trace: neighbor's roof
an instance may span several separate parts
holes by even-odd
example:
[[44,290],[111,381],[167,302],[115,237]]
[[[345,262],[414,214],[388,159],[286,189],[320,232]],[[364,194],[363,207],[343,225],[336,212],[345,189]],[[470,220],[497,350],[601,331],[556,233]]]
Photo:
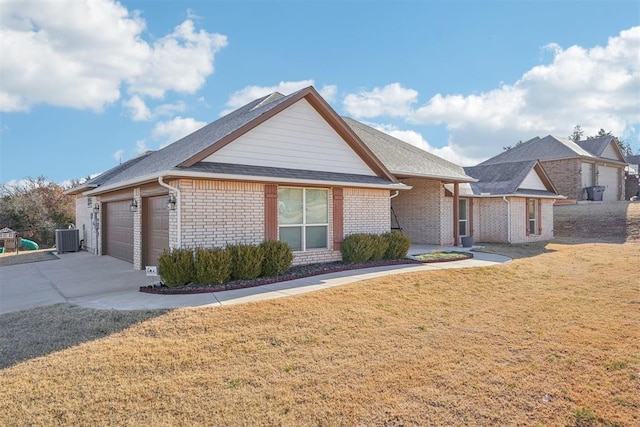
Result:
[[626,159],[627,163],[632,164],[640,164],[640,154],[638,155],[627,156]]
[[473,178],[464,173],[463,168],[414,146],[348,117],[342,118],[358,136],[396,177],[420,177],[437,179],[452,182],[473,182]]
[[[605,137],[594,138],[578,141],[577,144],[591,154],[597,157],[601,157],[603,153],[610,144],[614,139],[614,136],[603,136]],[[619,159],[611,159],[615,160],[619,161]],[[623,159],[622,153],[620,153],[620,154]]]
[[[120,165],[85,183],[80,190],[100,187],[97,191],[101,189],[114,189],[120,186],[130,185],[159,176],[179,176],[183,175],[194,176],[205,171],[211,172],[217,168],[210,165],[203,165],[201,161],[219,149],[289,106],[304,98],[308,100],[345,140],[380,177],[372,181],[370,177],[346,174],[325,174],[308,171],[307,176],[311,179],[316,178],[325,181],[338,181],[343,178],[349,182],[373,185],[388,185],[402,187],[384,165],[339,117],[313,87],[308,87],[286,96],[276,92],[253,101],[173,143],[159,150]],[[228,174],[246,177],[249,169],[243,165],[227,165],[223,168]],[[271,172],[277,175],[269,177],[278,177],[278,168],[261,168],[262,174]]]
[[515,146],[479,164],[481,165],[494,164],[510,162],[516,162],[532,160],[547,160],[568,158],[575,157],[585,157],[594,158],[595,156],[574,142],[565,138],[549,135],[543,138],[536,137],[530,140]]
[[[518,195],[522,196],[529,195],[540,197],[559,197],[555,189],[537,160],[526,160],[522,161],[488,164],[481,164],[476,166],[464,168],[465,172],[479,181],[470,184],[474,195]],[[536,170],[544,184],[553,191],[549,191],[529,189],[521,189],[520,187],[527,176],[532,170]]]

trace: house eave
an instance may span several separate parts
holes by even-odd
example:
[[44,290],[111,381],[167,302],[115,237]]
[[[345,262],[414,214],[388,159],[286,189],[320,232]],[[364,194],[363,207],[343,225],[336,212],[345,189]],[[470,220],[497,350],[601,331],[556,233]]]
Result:
[[446,176],[433,175],[429,174],[409,173],[400,171],[392,171],[393,175],[398,179],[407,178],[418,178],[431,179],[441,181],[448,183],[456,183],[454,182],[463,183],[471,183],[479,181],[473,177],[466,178]]
[[364,183],[326,180],[302,179],[298,179],[278,177],[271,177],[231,174],[208,173],[184,171],[175,171],[173,170],[145,176],[94,189],[83,194],[89,196],[97,195],[121,189],[135,186],[157,181],[160,176],[166,179],[175,178],[210,179],[228,181],[263,182],[296,185],[327,186],[333,186],[376,189],[395,190],[409,190],[413,187],[397,182],[391,182],[387,184]]
[[555,200],[558,199],[567,199],[567,196],[557,195],[542,195],[519,193],[498,193],[494,194],[480,194],[466,195],[463,197],[484,198],[498,198],[509,197],[528,198],[551,199]]

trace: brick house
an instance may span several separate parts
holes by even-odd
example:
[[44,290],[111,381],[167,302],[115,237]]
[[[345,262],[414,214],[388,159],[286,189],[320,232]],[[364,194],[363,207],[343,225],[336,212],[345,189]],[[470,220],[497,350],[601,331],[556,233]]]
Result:
[[477,241],[504,243],[526,243],[550,240],[554,237],[553,228],[554,223],[553,206],[556,200],[565,198],[559,194],[539,161],[535,160],[526,161],[483,164],[476,166],[463,168],[467,174],[477,179],[477,182],[462,186],[460,200],[466,200],[466,205],[460,209],[465,211],[466,223],[461,223],[461,233],[465,232]]
[[235,243],[257,244],[267,239],[285,240],[294,250],[294,264],[339,260],[343,236],[358,232],[383,233],[390,230],[390,197],[396,191],[409,190],[408,186],[399,182],[314,89],[310,87],[286,96],[276,93],[256,100],[170,145],[128,161],[67,192],[76,196],[76,220],[85,249],[98,254],[106,254],[131,262],[136,269],[156,264],[157,256],[165,249],[183,247],[220,247]]
[[461,167],[382,132],[349,118],[342,118],[401,183],[411,187],[411,191],[400,191],[393,195],[391,201],[396,225],[416,243],[445,246],[458,245],[462,236],[459,232],[460,210],[455,208],[461,204],[458,200],[460,185],[474,183],[475,179],[467,175]]
[[[472,193],[461,198],[461,191],[477,181],[458,166],[354,120],[340,117],[313,88],[309,87],[286,96],[275,93],[256,100],[158,151],[144,153],[66,192],[76,196],[76,222],[85,249],[99,255],[105,254],[131,262],[136,270],[155,264],[159,254],[170,248],[191,247],[219,247],[240,243],[256,244],[269,239],[285,240],[294,250],[294,264],[339,261],[343,237],[355,233],[384,233],[398,225],[416,243],[446,246],[460,243],[461,237],[473,234],[475,218],[484,218],[483,205],[471,203]],[[512,218],[497,211],[495,222],[504,222]],[[506,234],[501,241],[509,241]]]
[[624,172],[626,164],[624,157],[613,136],[583,140],[577,143],[565,138],[548,135],[543,138],[536,137],[505,151],[494,157],[487,160],[479,165],[486,165],[529,160],[539,160],[541,164],[559,193],[574,201],[587,200],[587,193],[586,188],[594,186],[601,186],[605,188],[603,195],[603,201],[616,201],[624,199]]

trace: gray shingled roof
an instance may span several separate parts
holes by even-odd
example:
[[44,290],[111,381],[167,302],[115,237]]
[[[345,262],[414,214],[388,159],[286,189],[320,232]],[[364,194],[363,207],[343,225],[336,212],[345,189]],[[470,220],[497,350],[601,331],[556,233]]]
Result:
[[[603,153],[607,147],[614,138],[613,136],[607,136],[603,137],[597,138],[592,138],[584,140],[578,141],[577,143],[580,147],[584,149],[594,156],[601,157]],[[614,160],[620,160],[618,159],[611,159]]]
[[[187,136],[159,150],[152,153],[129,167],[116,171],[111,170],[106,172],[109,178],[101,181],[100,185],[109,185],[165,171],[182,170],[176,166],[219,141],[231,133],[290,98],[297,94],[297,92],[286,96],[276,97],[269,95],[258,99],[209,124]],[[271,96],[272,102],[260,104]]]
[[547,160],[577,157],[589,157],[594,158],[595,156],[574,142],[565,138],[549,135],[543,138],[537,137],[518,145],[495,156],[479,164],[481,165],[496,164],[511,162],[516,162],[530,160]]
[[284,179],[341,182],[359,184],[389,185],[391,183],[385,178],[375,176],[316,171],[270,167],[209,162],[199,162],[192,166],[181,170],[196,172],[259,177],[268,177]]
[[343,119],[356,134],[382,162],[389,171],[397,176],[416,176],[463,182],[469,182],[474,180],[465,174],[461,167],[407,143],[350,118],[344,116]]
[[627,163],[632,164],[636,164],[636,165],[640,164],[640,154],[638,155],[628,156],[625,158]]
[[470,167],[463,168],[467,174],[477,179],[478,181],[470,185],[475,195],[486,193],[493,195],[525,195],[548,196],[557,196],[556,193],[548,191],[521,189],[519,188],[525,178],[538,162],[535,160],[525,160],[523,161],[485,164]]

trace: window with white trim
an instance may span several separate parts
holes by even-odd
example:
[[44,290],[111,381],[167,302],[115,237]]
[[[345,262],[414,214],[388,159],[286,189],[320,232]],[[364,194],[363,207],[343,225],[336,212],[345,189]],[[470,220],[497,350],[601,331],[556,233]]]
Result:
[[538,234],[538,199],[527,199],[528,219],[528,234],[533,235]]
[[293,251],[303,251],[328,248],[328,189],[278,187],[278,216],[279,240],[288,243]]

